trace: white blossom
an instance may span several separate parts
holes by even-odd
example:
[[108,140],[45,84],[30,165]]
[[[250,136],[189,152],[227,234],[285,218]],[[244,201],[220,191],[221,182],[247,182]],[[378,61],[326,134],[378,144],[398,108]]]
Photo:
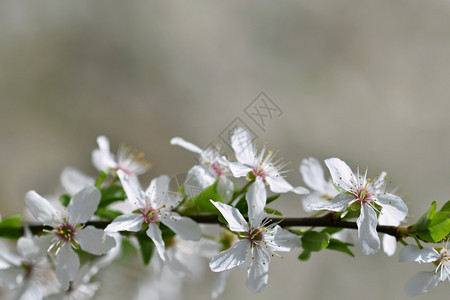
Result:
[[222,156],[218,150],[211,147],[203,150],[197,146],[179,137],[175,137],[169,142],[173,145],[177,145],[195,153],[199,154],[199,164],[190,169],[186,177],[187,183],[192,184],[199,187],[203,190],[213,184],[218,180],[217,185],[217,191],[222,198],[224,202],[228,202],[232,197],[234,189],[234,184],[228,177],[231,173],[228,166],[229,162]]
[[275,251],[282,251],[289,252],[292,248],[301,246],[300,238],[296,235],[269,221],[266,217],[263,207],[250,205],[250,203],[261,203],[262,201],[250,198],[264,196],[266,194],[254,193],[248,191],[247,196],[249,207],[248,213],[249,221],[246,221],[238,209],[223,203],[211,201],[227,221],[229,229],[234,232],[238,233],[240,239],[230,248],[221,252],[212,258],[209,265],[212,271],[217,272],[222,272],[235,267],[244,267],[245,264],[248,269],[247,287],[252,291],[256,293],[261,292],[267,284],[269,263],[272,256],[277,255]]
[[411,278],[410,278],[405,287],[405,293],[409,296],[415,296],[429,291],[430,289],[447,280],[450,282],[450,255],[448,246],[448,242],[438,251],[433,248],[426,248],[420,249],[418,246],[412,245],[405,246],[400,253],[399,260],[400,262],[411,261],[415,261],[421,263],[433,263],[435,267],[435,271],[423,271],[416,274]]
[[283,169],[287,164],[284,163],[282,158],[275,160],[275,156],[273,151],[267,151],[264,147],[258,154],[255,145],[254,146],[250,135],[244,128],[237,128],[231,138],[231,144],[236,156],[237,162],[230,162],[229,167],[234,177],[242,177],[246,176],[258,182],[263,182],[269,185],[271,191],[275,193],[280,193],[293,192],[297,194],[309,194],[308,190],[302,187],[294,187],[286,181],[283,174],[289,171],[283,170]]
[[136,232],[141,230],[144,223],[149,224],[146,233],[152,240],[161,259],[166,260],[165,247],[161,231],[159,227],[159,223],[166,225],[180,237],[187,240],[199,241],[201,234],[200,226],[190,218],[180,216],[178,213],[172,211],[179,203],[181,199],[180,195],[168,192],[169,178],[165,174],[153,180],[145,192],[141,188],[137,182],[133,180],[122,170],[118,170],[117,174],[127,195],[129,201],[135,204],[137,208],[136,212],[119,216],[113,222],[109,224],[105,230],[110,232],[127,231]]
[[80,266],[80,262],[78,256],[73,249],[81,249],[92,254],[99,255],[107,253],[111,248],[115,246],[115,242],[113,238],[106,235],[104,231],[91,226],[83,226],[89,220],[96,210],[101,196],[99,190],[90,185],[74,195],[69,204],[67,210],[61,211],[56,210],[49,202],[34,191],[30,191],[26,194],[25,203],[33,215],[45,225],[51,226],[53,230],[44,230],[50,234],[39,238],[49,244],[46,251],[51,252],[53,250],[57,259],[56,266],[56,275],[65,291],[69,286],[69,282],[74,280]]
[[143,174],[150,168],[150,164],[145,159],[144,161],[143,153],[137,151],[129,147],[122,145],[120,146],[116,157],[113,153],[110,152],[110,146],[108,138],[104,136],[97,137],[98,149],[93,150],[92,155],[92,162],[98,171],[102,171],[106,173],[111,173],[112,170],[121,170],[126,173],[134,179],[139,175]]
[[0,261],[4,264],[0,270],[0,281],[8,287],[16,291],[16,299],[25,300],[41,300],[45,296],[58,290],[60,286],[58,282],[54,271],[46,256],[42,255],[38,237],[21,237],[17,242],[17,254],[2,248],[0,254]]
[[334,183],[340,191],[331,202],[320,202],[311,204],[310,208],[314,210],[328,210],[342,212],[348,209],[353,204],[360,207],[360,215],[357,220],[359,245],[364,254],[369,255],[376,253],[379,249],[380,245],[380,241],[376,230],[377,222],[377,212],[379,212],[377,206],[381,207],[381,214],[388,214],[397,220],[402,221],[405,217],[407,213],[407,208],[401,198],[392,194],[385,192],[383,187],[384,179],[377,176],[374,181],[366,177],[367,170],[362,174],[359,173],[359,168],[355,175],[345,162],[337,158],[331,158],[324,161],[330,171]]
[[314,203],[321,202],[331,201],[338,193],[337,189],[334,186],[330,177],[328,180],[325,179],[323,170],[318,160],[312,157],[307,159],[303,159],[300,165],[299,169],[303,179],[307,186],[312,190],[309,195],[306,195],[303,199],[303,207],[305,211],[310,212],[311,210],[309,206]]

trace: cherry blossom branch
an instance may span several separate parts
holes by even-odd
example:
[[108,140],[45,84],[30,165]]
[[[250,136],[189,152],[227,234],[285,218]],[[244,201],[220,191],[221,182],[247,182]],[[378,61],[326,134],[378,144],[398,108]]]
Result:
[[[313,218],[309,217],[301,218],[290,217],[292,218],[275,217],[271,217],[269,223],[277,223],[282,227],[331,227],[338,228],[357,229],[357,224],[354,222],[342,221],[335,218],[335,213],[329,213],[321,217]],[[387,234],[396,237],[398,240],[406,236],[405,226],[391,226],[377,225],[377,232]],[[198,223],[209,224],[220,224],[220,222],[217,215],[185,215]],[[90,221],[85,224],[85,226],[93,225],[94,227],[104,229],[111,223],[108,221]],[[33,234],[37,234],[43,231],[43,229],[48,229],[51,227],[40,225],[29,225],[28,227]]]

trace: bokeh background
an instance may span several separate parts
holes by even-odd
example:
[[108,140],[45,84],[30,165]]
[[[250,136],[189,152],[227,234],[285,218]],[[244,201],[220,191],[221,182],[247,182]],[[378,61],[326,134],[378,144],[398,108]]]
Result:
[[[14,1],[0,2],[0,176],[0,211],[3,216],[24,211],[24,194],[31,188],[44,195],[54,193],[59,185],[59,174],[64,167],[70,165],[94,176],[95,171],[89,158],[100,133],[109,136],[114,151],[122,141],[144,152],[154,167],[141,179],[145,186],[151,178],[163,174],[171,176],[185,172],[196,162],[192,153],[169,144],[171,137],[180,136],[203,147],[215,140],[237,118],[253,130],[259,141],[279,150],[294,170],[287,178],[293,185],[303,185],[297,168],[302,159],[313,156],[321,160],[338,156],[352,166],[369,166],[369,175],[385,169],[394,185],[402,184],[401,190],[410,209],[410,222],[420,216],[434,199],[444,204],[450,192],[450,101],[450,1],[330,0],[286,2],[282,1]],[[410,276],[419,271],[430,270],[431,266],[397,263],[398,256],[388,257],[381,253],[366,257],[355,247],[356,258],[328,251],[315,254],[308,262],[297,262],[298,250],[283,259],[274,259],[271,264],[269,284],[261,295],[251,294],[245,287],[245,272],[234,271],[222,299],[383,299],[407,299],[402,288]],[[244,112],[262,90],[282,110],[261,128]],[[184,299],[208,299],[214,276],[207,272],[206,278],[184,286]],[[280,206],[290,216],[304,216],[299,196],[287,195]],[[417,299],[444,299],[448,292],[447,282]],[[119,299],[130,298],[132,293],[113,282],[108,293]]]

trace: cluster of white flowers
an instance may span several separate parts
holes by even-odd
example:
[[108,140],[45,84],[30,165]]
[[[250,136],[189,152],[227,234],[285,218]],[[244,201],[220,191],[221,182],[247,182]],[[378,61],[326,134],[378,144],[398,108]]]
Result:
[[[265,147],[259,150],[246,130],[238,128],[230,138],[236,160],[230,160],[215,148],[203,149],[179,137],[172,138],[171,144],[180,146],[199,155],[198,163],[188,171],[187,178],[204,192],[213,187],[215,196],[198,204],[186,190],[170,190],[170,177],[162,175],[152,180],[144,191],[138,177],[151,167],[143,158],[143,154],[121,145],[117,156],[110,152],[109,140],[104,136],[97,137],[98,148],[92,152],[92,162],[100,173],[96,180],[72,168],[65,168],[61,176],[61,182],[67,193],[60,201],[43,197],[33,190],[25,195],[25,203],[30,213],[40,223],[41,231],[32,236],[31,226],[24,226],[25,236],[18,238],[16,250],[0,239],[0,283],[13,291],[15,298],[24,300],[57,299],[91,299],[101,289],[99,273],[125,255],[126,248],[140,249],[145,263],[150,263],[151,267],[143,269],[142,274],[152,273],[136,289],[136,299],[162,299],[182,297],[178,292],[183,278],[193,276],[200,271],[191,264],[200,257],[209,259],[210,271],[220,272],[210,294],[215,299],[225,290],[226,280],[232,268],[246,269],[248,274],[247,287],[254,293],[262,292],[268,282],[270,258],[300,247],[308,248],[301,235],[306,232],[280,226],[284,220],[268,213],[268,191],[277,194],[290,192],[300,195],[305,212],[317,211],[314,215],[329,214],[335,220],[356,220],[359,246],[364,254],[371,255],[380,249],[377,225],[399,226],[409,212],[402,199],[386,188],[386,173],[382,172],[372,179],[367,176],[367,170],[353,172],[347,164],[338,158],[325,159],[325,163],[332,177],[327,181],[319,161],[313,158],[303,159],[299,169],[304,181],[311,191],[303,187],[291,185],[286,179],[285,163]],[[400,260],[436,264],[435,271],[418,273],[407,283],[405,291],[410,296],[424,293],[441,282],[450,281],[450,257],[447,243],[439,248],[420,248],[411,245],[404,247],[400,254]],[[224,232],[220,238],[211,237],[195,220],[203,214],[184,214],[195,205],[208,208],[207,212],[224,224]],[[396,252],[396,238],[386,234],[383,238],[384,251],[390,256]],[[236,189],[234,178],[245,177],[249,182],[241,189]],[[332,238],[345,242],[348,229],[333,234]],[[119,191],[119,198],[110,199],[106,195],[111,188]],[[172,285],[171,296],[161,287]],[[152,256],[154,248],[157,254]]]

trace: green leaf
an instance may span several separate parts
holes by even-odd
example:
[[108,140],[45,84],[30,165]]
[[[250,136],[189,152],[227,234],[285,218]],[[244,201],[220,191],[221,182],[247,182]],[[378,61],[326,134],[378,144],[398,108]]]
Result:
[[450,212],[450,201],[447,201],[442,207],[440,211],[441,212]]
[[105,208],[99,207],[95,213],[96,216],[107,219],[111,221],[123,214],[122,212]]
[[311,255],[311,252],[307,250],[304,250],[298,257],[298,259],[302,261],[306,261],[310,259]]
[[245,195],[236,203],[235,208],[239,210],[243,216],[246,216],[248,213],[248,204]]
[[108,206],[113,203],[118,201],[122,201],[126,199],[126,194],[124,190],[121,186],[114,185],[106,187],[100,189],[101,195],[101,199],[99,204],[99,208],[101,207],[103,208]]
[[17,214],[8,217],[4,219],[0,222],[0,237],[1,237],[9,239],[19,239],[23,234],[23,228],[21,224],[22,219],[23,219],[22,215]]
[[175,237],[176,234],[168,227],[163,224],[160,223],[160,226],[159,226],[162,233],[162,237],[165,242],[168,241],[174,237]]
[[22,219],[23,221],[23,216],[19,214],[15,214],[3,219],[0,223],[0,227],[11,227],[9,228],[16,227],[22,227],[21,225]]
[[305,250],[312,251],[320,251],[326,248],[329,244],[330,240],[330,236],[329,234],[325,232],[325,233],[313,231],[307,231],[302,237],[302,246]]
[[338,232],[342,230],[344,228],[332,227],[328,227],[324,229],[320,232],[325,233],[329,233],[327,234],[331,235]]
[[450,213],[448,212],[436,212],[433,217],[428,227],[428,230],[433,242],[439,242],[450,234]]
[[417,223],[412,226],[418,227],[417,228],[417,230],[426,230],[432,218],[435,213],[437,203],[435,200],[431,205],[428,211],[419,219]]
[[214,183],[214,184],[208,187],[204,190],[196,197],[193,200],[197,206],[201,209],[202,212],[217,212],[217,210],[214,205],[209,201],[212,200],[216,202],[223,202],[222,198],[218,192],[217,191],[217,183]]
[[141,253],[144,264],[144,265],[148,265],[152,256],[153,255],[155,246],[153,242],[147,235],[145,231],[138,231],[136,235],[138,242],[140,246]]
[[99,175],[95,183],[95,187],[99,189],[101,188],[101,185],[103,182],[108,176],[108,174],[103,171],[102,170],[99,174]]
[[217,184],[217,180],[214,184],[206,188],[198,195],[187,200],[185,203],[186,206],[189,207],[184,213],[193,213],[197,212],[218,214],[218,210],[215,207],[210,201],[211,200],[218,202],[223,202],[222,198],[218,192],[216,188]]
[[282,216],[283,214],[279,211],[278,210],[266,207],[265,209],[264,209],[267,214],[273,214],[278,216]]
[[440,211],[436,212],[437,204],[435,200],[431,205],[429,209],[415,224],[411,226],[410,233],[417,236],[421,239],[427,242],[431,243],[435,243],[440,241],[446,237],[450,235],[450,201],[443,205]]
[[268,204],[274,201],[280,197],[280,194],[276,194],[267,198],[266,204]]
[[71,195],[66,193],[66,194],[61,195],[59,198],[59,202],[65,207],[67,207],[69,204],[71,199]]
[[354,256],[353,252],[349,249],[349,246],[354,246],[353,244],[340,241],[341,240],[331,238],[329,243],[327,247],[327,249],[332,250],[339,251],[347,254],[353,257],[355,257]]

